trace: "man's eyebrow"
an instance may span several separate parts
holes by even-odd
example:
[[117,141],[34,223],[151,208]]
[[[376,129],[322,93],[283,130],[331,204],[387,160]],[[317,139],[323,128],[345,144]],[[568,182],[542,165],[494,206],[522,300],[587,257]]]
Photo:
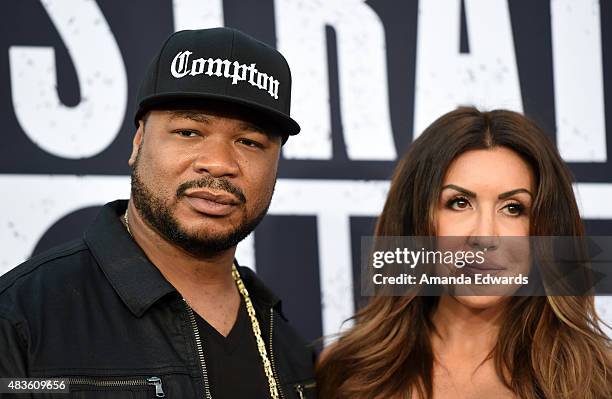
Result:
[[[184,118],[192,120],[197,122],[209,124],[211,121],[211,117],[207,115],[200,112],[194,111],[183,110],[181,111],[170,111],[170,119]],[[240,122],[240,129],[258,132],[260,133],[267,134],[269,131],[258,124],[251,122],[245,121]]]
[[524,188],[519,188],[517,189],[516,189],[509,191],[503,193],[498,196],[498,199],[504,199],[509,197],[517,193],[524,192],[528,194],[533,198],[533,194],[528,190]]
[[476,198],[476,193],[456,185],[452,184],[445,185],[447,186],[442,187],[442,191],[443,190],[448,188],[453,189],[462,193],[469,197],[474,198]]
[[183,118],[192,120],[198,122],[207,124],[211,122],[211,118],[203,113],[194,111],[170,111],[170,121],[179,118]]
[[255,123],[250,122],[242,121],[239,126],[241,130],[245,130],[252,131],[264,134],[269,134],[267,129],[265,129],[259,125]]

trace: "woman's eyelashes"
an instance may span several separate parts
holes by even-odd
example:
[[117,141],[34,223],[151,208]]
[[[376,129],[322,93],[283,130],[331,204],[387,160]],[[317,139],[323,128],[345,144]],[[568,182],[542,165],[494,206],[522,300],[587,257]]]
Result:
[[457,196],[457,197],[450,198],[450,199],[446,201],[445,207],[449,209],[457,210],[461,210],[466,209],[471,206],[470,201],[466,198],[461,196]]
[[[517,201],[512,201],[505,204],[500,208],[500,212],[501,212],[509,216],[513,216],[517,217],[522,215],[526,213],[527,207],[523,204]],[[472,208],[470,200],[465,197],[461,196],[457,196],[451,198],[446,201],[445,208],[457,211],[461,211]]]
[[526,213],[526,206],[525,206],[519,202],[510,202],[501,209],[506,211],[504,212],[510,216],[520,216]]

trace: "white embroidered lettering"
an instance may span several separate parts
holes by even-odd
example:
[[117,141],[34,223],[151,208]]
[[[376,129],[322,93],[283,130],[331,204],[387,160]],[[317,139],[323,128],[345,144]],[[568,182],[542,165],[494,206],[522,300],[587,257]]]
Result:
[[[191,60],[192,51],[182,51],[177,53],[172,62],[170,68],[172,76],[176,78],[181,78],[188,75],[194,76],[204,74],[208,76],[216,76],[231,79],[232,86],[240,82],[245,81],[261,90],[265,90],[273,99],[278,99],[278,94],[280,82],[272,76],[257,70],[255,62],[249,65],[225,59],[199,58]],[[248,81],[247,78],[247,70],[248,72]]]

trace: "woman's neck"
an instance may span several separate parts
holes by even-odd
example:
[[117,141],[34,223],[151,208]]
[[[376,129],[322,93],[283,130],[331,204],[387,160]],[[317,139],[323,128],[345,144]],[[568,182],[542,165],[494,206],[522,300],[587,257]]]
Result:
[[442,296],[434,313],[432,320],[436,330],[432,337],[432,346],[436,355],[446,357],[446,355],[454,356],[483,357],[482,361],[490,353],[497,341],[502,321],[502,317],[507,305],[506,299],[497,304],[484,308],[478,308],[472,307],[453,297],[447,296]]

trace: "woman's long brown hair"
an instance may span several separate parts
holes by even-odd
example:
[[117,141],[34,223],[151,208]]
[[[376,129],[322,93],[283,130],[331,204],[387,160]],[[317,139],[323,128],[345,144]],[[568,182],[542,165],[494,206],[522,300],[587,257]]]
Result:
[[[516,152],[531,166],[535,176],[537,190],[530,216],[530,235],[553,236],[584,236],[584,230],[572,188],[570,172],[549,137],[533,122],[521,114],[503,110],[481,112],[474,108],[460,108],[439,118],[414,141],[397,166],[383,211],[378,220],[375,236],[435,235],[435,210],[444,176],[452,160],[469,150],[504,146]],[[511,297],[492,357],[500,380],[520,399],[612,399],[612,366],[610,341],[600,327],[593,296]],[[326,350],[317,367],[317,377],[320,397],[325,399],[394,398],[409,398],[416,392],[419,398],[432,398],[434,358],[430,338],[434,330],[432,315],[437,305],[437,298],[421,296],[376,296],[353,317],[355,325]]]

